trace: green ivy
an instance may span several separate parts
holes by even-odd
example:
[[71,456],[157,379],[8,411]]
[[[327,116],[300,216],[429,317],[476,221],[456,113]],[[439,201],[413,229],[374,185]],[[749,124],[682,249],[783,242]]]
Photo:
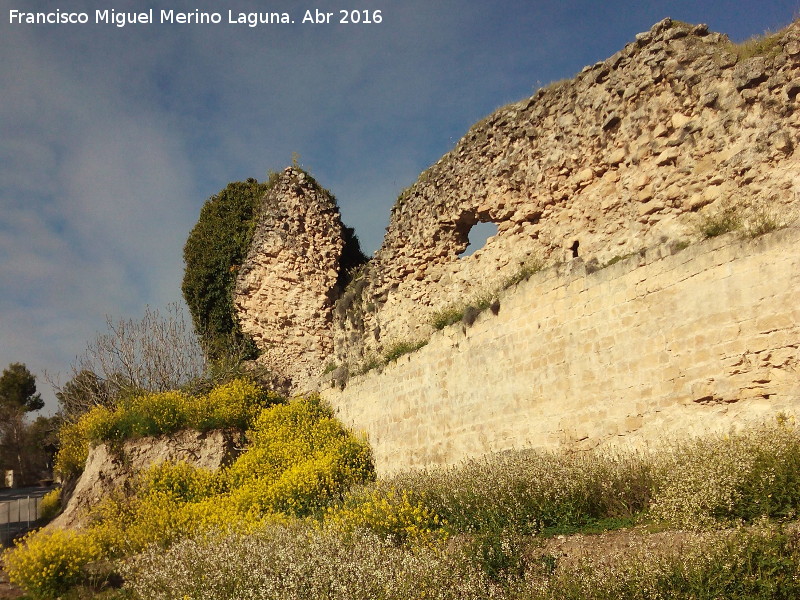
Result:
[[[258,210],[263,198],[280,181],[281,173],[271,173],[269,181],[260,183],[254,179],[231,183],[222,191],[208,200],[202,208],[198,222],[191,232],[184,247],[184,260],[185,266],[182,291],[192,317],[195,329],[202,340],[208,357],[213,361],[224,360],[232,351],[241,358],[255,358],[257,354],[255,344],[241,332],[233,303],[233,296],[238,270],[246,258],[257,222]],[[345,245],[340,260],[338,283],[340,291],[348,284],[352,273],[369,259],[361,251],[358,239],[352,228],[342,226],[342,234]],[[336,198],[319,185],[308,172],[295,165],[294,169],[304,173],[308,182],[330,198],[336,206]]]
[[191,313],[195,328],[203,341],[209,358],[216,359],[222,358],[229,347],[249,343],[254,354],[256,348],[242,334],[233,306],[233,293],[238,269],[246,257],[256,224],[257,210],[263,197],[277,181],[278,175],[270,175],[270,181],[261,183],[251,178],[244,182],[232,182],[222,191],[208,199],[201,210],[199,220],[192,230],[184,247],[184,259],[185,267],[182,288],[183,295]]

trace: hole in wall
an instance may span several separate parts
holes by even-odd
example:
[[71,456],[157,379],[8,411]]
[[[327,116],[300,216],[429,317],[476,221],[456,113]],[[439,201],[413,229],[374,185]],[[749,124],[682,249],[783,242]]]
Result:
[[470,228],[468,235],[468,244],[465,250],[458,257],[463,258],[473,254],[484,247],[488,239],[498,233],[498,224],[491,222],[478,222]]
[[570,249],[572,253],[572,258],[577,258],[578,256],[579,241],[575,240],[570,248]]

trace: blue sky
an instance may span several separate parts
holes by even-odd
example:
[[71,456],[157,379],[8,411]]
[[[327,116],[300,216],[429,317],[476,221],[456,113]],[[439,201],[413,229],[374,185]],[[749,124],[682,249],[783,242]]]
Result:
[[[0,0],[0,369],[12,362],[25,362],[35,374],[51,411],[56,404],[42,372],[68,376],[70,364],[111,318],[140,318],[147,304],[158,309],[181,299],[182,247],[204,201],[231,181],[267,177],[268,171],[283,169],[297,152],[301,164],[338,197],[345,222],[355,228],[367,253],[379,247],[394,199],[419,173],[449,150],[474,122],[506,103],[522,99],[549,82],[576,74],[584,66],[608,57],[665,16],[707,25],[737,41],[785,25],[800,14],[800,0],[662,1],[383,0],[294,2],[233,0],[115,1],[117,11],[155,10],[156,23],[122,26],[94,23],[95,10],[110,6],[100,0]],[[337,12],[342,8],[381,11],[382,24],[300,24],[306,9]],[[10,11],[47,12],[87,12],[89,24],[29,25],[9,22]],[[288,11],[297,23],[254,27],[226,24],[228,12]],[[220,25],[170,25],[157,22],[161,10],[220,12]]]

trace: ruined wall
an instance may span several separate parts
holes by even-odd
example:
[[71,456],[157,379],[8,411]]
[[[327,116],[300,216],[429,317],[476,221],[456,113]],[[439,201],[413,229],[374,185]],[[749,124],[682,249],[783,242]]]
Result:
[[309,379],[321,372],[326,360],[333,352],[332,311],[345,241],[338,208],[333,197],[301,170],[290,167],[283,172],[262,203],[249,253],[237,276],[234,303],[243,332],[251,336],[261,351],[259,361],[275,375],[283,388],[303,389]]
[[426,346],[386,366],[350,380],[342,392],[334,381],[322,393],[349,426],[367,433],[380,474],[414,467],[455,463],[467,457],[514,448],[579,449],[611,444],[662,444],[666,438],[720,431],[784,411],[800,415],[800,228],[792,227],[751,239],[732,233],[681,249],[675,244],[663,244],[590,274],[581,258],[541,272],[501,294],[498,314],[486,309],[471,327],[458,323],[434,334]]
[[[668,241],[688,243],[698,240],[697,220],[733,205],[741,215],[757,218],[766,209],[783,215],[796,208],[800,179],[797,147],[800,118],[796,109],[800,83],[800,26],[796,23],[779,34],[760,56],[740,58],[726,37],[695,26],[664,20],[607,60],[586,68],[575,78],[549,86],[528,99],[502,108],[473,127],[453,150],[421,175],[417,183],[403,193],[393,209],[385,241],[368,268],[338,303],[334,325],[335,361],[353,372],[371,355],[379,355],[395,342],[428,337],[431,317],[437,310],[492,290],[534,256],[552,264],[577,256],[600,263]],[[500,232],[477,254],[461,259],[471,226],[481,221],[497,222]]]
[[[275,216],[265,219],[239,281],[236,301],[244,330],[257,338],[269,365],[305,388],[319,387],[347,424],[367,432],[381,473],[417,466],[454,463],[466,457],[512,448],[584,448],[613,443],[638,443],[727,427],[783,411],[798,413],[800,322],[800,232],[796,225],[753,238],[738,232],[705,241],[700,225],[707,218],[728,214],[747,225],[796,223],[800,187],[798,95],[800,91],[800,21],[770,39],[752,57],[708,29],[665,20],[607,60],[585,69],[574,79],[546,87],[531,98],[500,109],[481,122],[397,200],[383,246],[342,291],[341,236],[337,213],[316,207],[298,176],[275,192]],[[438,311],[488,295],[500,298],[470,326],[462,322],[435,333],[431,320]],[[429,340],[426,346],[381,368],[356,375],[398,342]],[[498,233],[475,255],[461,258],[472,225],[490,221],[498,224]],[[549,266],[526,281],[510,285],[522,267],[538,262]],[[338,368],[323,373],[330,361]]]

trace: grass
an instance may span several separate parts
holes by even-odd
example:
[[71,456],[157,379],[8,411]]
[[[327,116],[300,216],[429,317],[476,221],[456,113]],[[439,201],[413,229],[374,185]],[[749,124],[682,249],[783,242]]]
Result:
[[507,289],[523,281],[527,280],[533,275],[541,271],[545,268],[544,260],[537,256],[534,256],[525,261],[516,272],[505,280],[502,285],[502,289]]
[[433,314],[429,322],[436,330],[441,330],[448,326],[458,322],[461,322],[468,326],[472,325],[480,313],[494,306],[499,307],[499,303],[496,292],[478,294],[469,301],[448,306],[441,310]]
[[[521,264],[517,271],[506,279],[495,289],[480,292],[465,301],[452,304],[437,311],[430,317],[429,324],[437,331],[461,321],[465,326],[471,326],[479,314],[490,308],[496,315],[500,305],[498,297],[502,291],[528,279],[533,275],[544,269],[545,263],[541,258],[535,256],[529,258]],[[399,341],[387,348],[381,357],[373,356],[367,357],[358,370],[358,374],[363,374],[389,363],[406,354],[411,353],[426,345],[428,340],[418,340],[414,341]]]
[[638,252],[633,252],[622,255],[616,255],[604,263],[599,263],[596,258],[591,259],[586,265],[587,273],[594,273],[618,263],[637,254],[644,257],[644,248]]
[[719,211],[703,215],[698,224],[698,230],[702,237],[706,239],[716,237],[742,228],[742,221],[741,217],[735,208],[730,207]]
[[541,549],[528,540],[510,535],[500,539],[478,538],[437,548],[421,547],[412,552],[360,530],[347,537],[295,529],[275,529],[258,536],[229,536],[204,542],[185,541],[164,552],[153,548],[125,567],[137,599],[264,598],[355,600],[373,599],[404,600],[408,598],[517,600],[681,598],[790,599],[800,592],[798,532],[779,526],[763,524],[730,532],[685,536],[678,546],[654,549],[646,538],[631,538],[627,547],[619,551],[591,552],[581,558]]
[[507,278],[495,289],[480,292],[465,301],[450,305],[434,313],[429,322],[435,330],[440,330],[458,322],[463,322],[467,325],[471,325],[479,313],[491,308],[495,313],[499,308],[498,296],[502,291],[529,279],[533,275],[544,269],[545,263],[541,258],[534,256],[522,263],[516,272]]
[[636,253],[629,253],[624,255],[616,255],[603,264],[600,268],[602,269],[611,266],[628,258],[634,255]]
[[461,305],[452,305],[434,313],[430,322],[433,327],[437,330],[441,330],[448,326],[458,322],[462,320],[467,304]]
[[381,358],[375,355],[367,356],[358,372],[359,374],[363,374],[380,367],[385,364],[381,359]]
[[672,246],[673,247],[675,252],[678,252],[684,250],[689,247],[690,243],[688,240],[680,240],[673,243]]
[[800,594],[800,430],[792,417],[782,415],[774,422],[733,433],[674,443],[652,452],[599,451],[576,454],[530,451],[503,452],[449,467],[403,473],[353,489],[323,515],[273,522],[249,533],[222,532],[181,539],[167,548],[152,548],[120,565],[126,588],[91,596],[87,588],[75,588],[63,598],[149,599],[198,598],[385,599],[425,598],[510,600],[676,598],[795,598]]
[[414,352],[428,344],[428,339],[409,341],[405,340],[398,341],[389,346],[380,356],[373,354],[368,355],[364,360],[357,372],[358,374],[362,375],[371,371],[377,369],[395,361],[402,356]]
[[752,209],[749,213],[743,227],[745,235],[751,238],[754,238],[788,226],[791,221],[791,216],[783,215],[779,214],[775,209],[771,209],[764,206],[760,206]]
[[730,43],[729,50],[741,60],[746,60],[758,56],[775,56],[780,52],[781,48],[779,42],[782,36],[781,32],[775,33],[768,31],[763,34],[754,36],[740,43]]
[[[152,550],[127,568],[137,598],[233,598],[222,583],[241,597],[361,599],[454,598],[509,600],[681,598],[786,599],[800,595],[800,524],[794,522],[800,504],[800,432],[789,416],[739,433],[677,443],[650,454],[626,452],[595,452],[577,455],[528,451],[508,452],[472,460],[453,467],[403,473],[360,489],[356,496],[370,499],[364,510],[345,500],[348,510],[362,515],[361,527],[346,532],[300,524],[290,529],[274,529],[259,535],[180,544],[166,551]],[[402,507],[406,515],[424,515],[425,528],[439,528],[439,536],[406,538],[405,543],[383,533],[390,522],[395,532],[422,521],[404,520],[392,507]],[[397,488],[415,502],[398,503]],[[275,595],[257,595],[266,588]]]
[[535,592],[524,597],[547,599],[554,598],[575,599],[694,598],[757,599],[794,598],[800,590],[798,578],[798,532],[779,525],[761,524],[737,530],[698,535],[686,535],[675,539],[674,545],[663,547],[653,546],[647,537],[631,538],[624,550],[586,556],[566,562],[551,554],[552,563],[547,571],[541,569],[530,577]]
[[427,344],[427,340],[421,340],[419,341],[401,341],[394,344],[385,351],[383,357],[386,364],[394,361],[406,354],[414,352]]
[[763,205],[758,205],[740,209],[733,207],[729,207],[702,216],[697,225],[697,231],[703,238],[707,239],[735,231],[740,231],[745,237],[754,238],[788,226],[796,217],[792,214],[781,214],[774,209]]
[[323,371],[324,375],[328,374],[336,370],[338,366],[335,362],[331,361],[326,364],[326,365]]
[[559,525],[551,527],[546,527],[541,530],[540,535],[544,537],[548,537],[578,534],[587,535],[595,535],[621,529],[625,529],[633,527],[638,524],[638,519],[634,516],[626,517],[611,517],[603,518],[577,526],[569,526]]

